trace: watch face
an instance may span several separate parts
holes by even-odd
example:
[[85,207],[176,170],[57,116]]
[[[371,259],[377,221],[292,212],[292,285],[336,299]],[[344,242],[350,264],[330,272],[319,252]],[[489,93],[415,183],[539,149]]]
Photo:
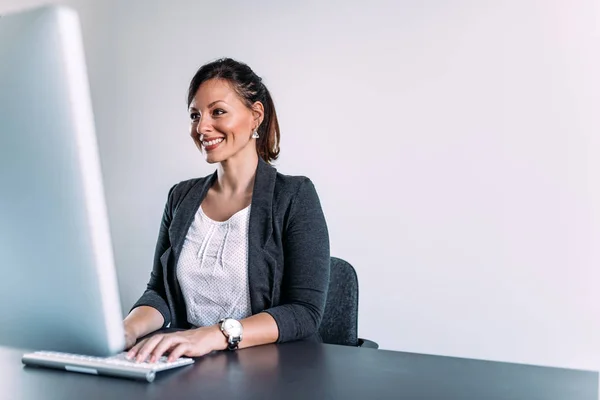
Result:
[[234,319],[226,319],[223,323],[223,330],[231,337],[237,337],[241,335],[242,331],[242,326],[240,322]]

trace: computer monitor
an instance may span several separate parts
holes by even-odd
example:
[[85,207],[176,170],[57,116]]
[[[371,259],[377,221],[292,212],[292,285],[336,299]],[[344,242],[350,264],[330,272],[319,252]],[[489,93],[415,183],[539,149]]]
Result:
[[119,296],[101,175],[80,25],[76,12],[65,7],[49,6],[0,17],[0,345],[36,350],[50,350],[102,356],[108,356],[123,350],[124,337]]

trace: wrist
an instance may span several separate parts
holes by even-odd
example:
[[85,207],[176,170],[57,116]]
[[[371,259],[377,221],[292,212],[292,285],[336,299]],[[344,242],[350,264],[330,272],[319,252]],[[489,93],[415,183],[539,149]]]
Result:
[[227,338],[220,328],[220,324],[217,324],[210,327],[212,333],[213,343],[213,349],[216,350],[223,350],[227,349],[228,343]]
[[134,324],[126,320],[123,323],[125,334],[129,335],[136,339],[140,336],[139,333]]
[[226,348],[232,350],[239,348],[239,344],[243,337],[243,327],[242,322],[233,318],[223,318],[219,323],[219,328],[226,340]]

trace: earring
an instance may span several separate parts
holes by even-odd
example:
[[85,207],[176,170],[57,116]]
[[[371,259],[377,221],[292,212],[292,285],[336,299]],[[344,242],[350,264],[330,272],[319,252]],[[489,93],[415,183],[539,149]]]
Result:
[[258,134],[257,130],[254,130],[253,135],[252,133],[252,138],[257,139],[259,138],[259,134]]

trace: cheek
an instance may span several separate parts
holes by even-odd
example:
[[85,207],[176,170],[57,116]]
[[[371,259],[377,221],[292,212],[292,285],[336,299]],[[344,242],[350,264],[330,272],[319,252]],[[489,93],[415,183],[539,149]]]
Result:
[[237,119],[231,119],[227,120],[221,120],[214,124],[214,126],[216,129],[229,136],[237,136],[244,135],[248,129],[247,124],[245,121]]

